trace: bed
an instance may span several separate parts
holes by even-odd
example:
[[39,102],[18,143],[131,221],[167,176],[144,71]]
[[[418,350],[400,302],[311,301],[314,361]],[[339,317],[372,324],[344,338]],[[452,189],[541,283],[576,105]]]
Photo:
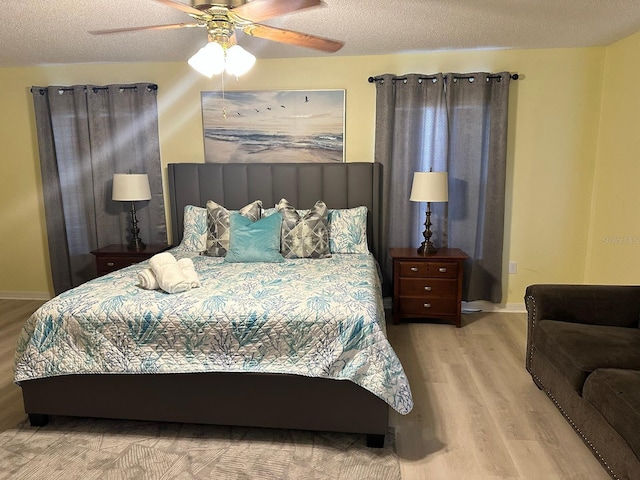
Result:
[[[182,241],[186,205],[204,206],[209,199],[236,210],[259,198],[266,208],[285,198],[298,208],[308,209],[320,198],[333,210],[367,206],[367,242],[371,255],[337,255],[321,260],[302,259],[271,265],[237,265],[175,249],[174,255],[191,257],[203,279],[203,287],[177,296],[142,290],[136,285],[137,273],[148,266],[146,262],[125,268],[62,294],[46,304],[30,318],[21,335],[16,354],[16,381],[22,389],[25,409],[32,425],[46,425],[49,415],[59,415],[330,431],[366,434],[368,446],[381,447],[388,430],[389,406],[404,414],[412,409],[411,393],[403,369],[386,339],[380,285],[372,280],[380,247],[380,219],[381,165],[372,163],[316,164],[169,164],[168,168],[170,211],[175,245]],[[340,323],[340,343],[362,342],[325,359],[332,348],[306,353],[302,339],[288,352],[296,358],[283,360],[261,349],[268,343],[278,343],[277,349],[284,350],[281,329],[293,329],[289,315],[301,317],[294,298],[276,293],[276,289],[291,288],[307,295],[297,303],[314,304],[317,326],[307,328],[307,338],[323,338],[314,328],[333,336],[326,318],[334,319],[345,307],[349,322]],[[91,351],[95,337],[108,346],[122,341],[122,324],[137,335],[132,348],[119,345],[103,357],[119,357],[106,368],[93,358],[81,360],[82,368],[74,364],[78,349],[56,341],[56,335]],[[169,318],[173,322],[162,327],[166,331],[187,325],[189,333],[179,330],[180,349],[174,348],[175,338],[154,343],[149,334],[158,318]],[[300,265],[309,275],[323,263],[333,270],[311,281],[320,289],[339,288],[317,299],[306,285],[307,274],[288,274]],[[230,337],[216,333],[220,322],[234,326],[233,342],[247,342],[252,345],[239,359],[237,350],[218,350]],[[109,324],[109,342],[103,342],[107,330],[86,334],[80,312],[90,317],[92,307],[101,304],[92,321]],[[229,275],[240,280],[233,296],[222,300],[217,293],[227,288]],[[261,322],[268,314],[278,318],[277,326]],[[250,318],[252,329],[237,320]],[[242,300],[243,292],[250,292],[250,298]],[[302,366],[310,356],[315,362]],[[371,332],[361,336],[361,329]]]

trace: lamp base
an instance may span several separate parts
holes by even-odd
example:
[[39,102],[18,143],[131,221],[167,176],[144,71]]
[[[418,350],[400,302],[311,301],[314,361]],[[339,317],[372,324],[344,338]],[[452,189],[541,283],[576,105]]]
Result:
[[417,251],[419,255],[425,255],[434,254],[437,252],[437,248],[433,244],[430,239],[432,235],[430,228],[432,224],[430,219],[431,215],[431,211],[430,202],[427,202],[426,219],[424,226],[425,226],[425,230],[423,234],[424,240],[420,246]]
[[140,239],[140,238],[136,237],[127,245],[127,250],[139,251],[143,251],[146,247],[145,243]]
[[426,255],[433,254],[437,253],[438,249],[429,241],[430,242],[423,242],[419,248],[417,249],[417,253],[424,256]]
[[135,207],[135,203],[133,200],[131,203],[131,221],[132,225],[131,229],[132,237],[133,237],[127,247],[128,250],[140,251],[145,250],[146,246],[142,240],[138,236],[140,230],[137,226],[138,222],[137,220]]

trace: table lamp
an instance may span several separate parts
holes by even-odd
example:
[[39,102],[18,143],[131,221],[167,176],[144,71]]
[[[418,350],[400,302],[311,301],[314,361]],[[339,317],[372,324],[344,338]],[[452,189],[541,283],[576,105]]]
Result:
[[132,239],[127,248],[130,250],[143,250],[146,246],[138,235],[140,231],[137,225],[138,221],[136,216],[135,203],[137,201],[147,200],[151,199],[151,195],[148,178],[147,174],[113,174],[112,200],[117,201],[131,201],[131,222],[132,226],[131,231],[132,235]]
[[410,201],[419,202],[427,202],[426,219],[425,223],[424,240],[418,250],[418,254],[423,255],[433,254],[438,251],[430,240],[432,233],[430,228],[432,224],[430,219],[431,213],[431,202],[448,202],[448,179],[447,172],[431,172],[414,172]]

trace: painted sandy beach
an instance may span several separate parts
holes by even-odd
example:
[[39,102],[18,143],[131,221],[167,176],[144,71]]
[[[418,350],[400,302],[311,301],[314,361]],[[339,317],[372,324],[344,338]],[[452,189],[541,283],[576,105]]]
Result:
[[317,149],[291,149],[280,147],[276,147],[265,150],[256,151],[250,147],[235,143],[222,141],[210,140],[205,139],[205,147],[206,151],[205,162],[220,163],[280,163],[303,162],[328,162],[332,161],[343,162],[343,153],[329,150]]

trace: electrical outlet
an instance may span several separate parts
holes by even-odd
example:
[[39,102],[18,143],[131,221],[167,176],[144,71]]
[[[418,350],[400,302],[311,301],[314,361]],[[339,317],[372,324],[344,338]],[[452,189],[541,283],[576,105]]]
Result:
[[517,262],[513,261],[510,261],[509,264],[509,274],[516,274],[517,272]]

